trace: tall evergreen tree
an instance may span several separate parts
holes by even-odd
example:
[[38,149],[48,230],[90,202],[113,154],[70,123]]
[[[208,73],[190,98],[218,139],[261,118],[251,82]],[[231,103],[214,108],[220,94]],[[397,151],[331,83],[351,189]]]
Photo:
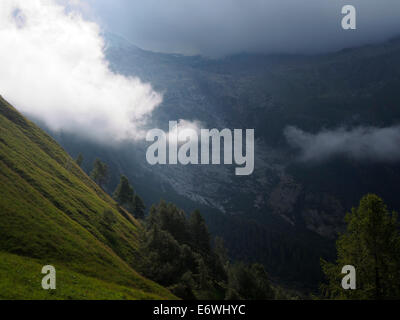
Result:
[[189,224],[189,228],[194,248],[198,249],[201,252],[210,252],[210,235],[204,219],[198,210],[196,210],[190,215]]
[[214,249],[215,253],[219,260],[222,266],[227,266],[229,262],[228,252],[224,244],[224,240],[220,237],[216,237],[214,241]]
[[[351,213],[347,214],[345,220],[347,224],[347,229],[345,233],[340,235],[337,244],[337,262],[334,264],[321,260],[322,267],[328,281],[326,285],[321,286],[325,297],[343,299],[387,299],[400,298],[400,240],[399,225],[396,213],[389,213],[382,199],[375,195],[369,194],[362,198],[358,208],[353,208]],[[356,290],[344,290],[341,285],[341,281],[344,275],[340,272],[345,265],[351,265],[355,267],[356,273]]]
[[103,187],[107,180],[108,176],[108,168],[107,164],[103,163],[100,159],[97,158],[94,163],[94,166],[92,171],[90,175],[93,180],[101,187]]
[[134,198],[134,191],[128,180],[126,176],[121,175],[119,184],[118,185],[113,195],[113,197],[117,202],[119,205],[124,206],[131,206],[133,202]]
[[146,208],[143,201],[140,196],[136,195],[135,194],[133,203],[134,209],[134,214],[137,219],[144,219],[145,215],[145,210]]

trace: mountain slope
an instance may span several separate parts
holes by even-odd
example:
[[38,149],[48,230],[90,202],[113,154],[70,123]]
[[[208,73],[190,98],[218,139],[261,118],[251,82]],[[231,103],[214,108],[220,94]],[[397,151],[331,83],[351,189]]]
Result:
[[[124,211],[116,206],[113,200],[96,185],[74,162],[57,143],[41,130],[22,116],[0,96],[0,184],[1,188],[0,207],[0,251],[17,255],[36,260],[32,265],[40,263],[44,265],[51,264],[58,268],[71,270],[85,276],[99,279],[99,288],[107,281],[117,288],[121,286],[129,287],[135,294],[127,295],[132,298],[175,298],[168,291],[136,273],[133,267],[137,258],[139,224]],[[33,286],[41,286],[39,281],[37,284],[26,284],[25,290],[19,297],[29,298]],[[16,259],[17,264],[24,265],[23,260]],[[80,298],[78,291],[76,295],[72,294],[71,298]],[[4,260],[1,259],[0,269],[4,267]],[[13,256],[7,256],[11,261]]]
[[64,299],[116,300],[135,299],[161,299],[160,295],[150,293],[124,286],[119,285],[83,275],[72,271],[56,263],[57,273],[57,290],[48,292],[42,289],[40,285],[43,276],[40,271],[44,265],[37,260],[1,252],[0,253],[0,284],[0,299],[27,299],[42,300],[49,299],[53,300]]
[[182,119],[200,121],[205,128],[254,128],[256,133],[255,170],[250,177],[237,177],[230,166],[149,166],[145,156],[148,144],[122,144],[111,148],[93,143],[82,137],[67,132],[53,132],[42,125],[69,153],[75,156],[82,152],[85,159],[83,166],[88,173],[95,158],[99,157],[109,165],[112,176],[106,188],[110,192],[115,189],[120,174],[126,175],[147,204],[158,202],[160,198],[170,201],[189,212],[197,208],[204,214],[212,234],[223,237],[232,259],[262,262],[266,266],[269,273],[281,281],[317,288],[321,279],[320,258],[334,259],[334,240],[338,231],[343,230],[344,215],[365,193],[375,193],[384,198],[389,207],[395,209],[400,207],[400,199],[395,193],[400,177],[400,162],[386,163],[361,162],[343,157],[334,157],[323,162],[298,162],[298,151],[289,144],[284,130],[289,125],[314,134],[326,129],[369,127],[387,127],[400,124],[400,90],[400,38],[379,44],[344,50],[334,53],[310,56],[284,55],[242,54],[215,59],[148,52],[114,36],[108,36],[107,58],[113,71],[129,76],[136,76],[149,83],[164,96],[162,105],[153,112],[148,128],[168,129],[168,121]]

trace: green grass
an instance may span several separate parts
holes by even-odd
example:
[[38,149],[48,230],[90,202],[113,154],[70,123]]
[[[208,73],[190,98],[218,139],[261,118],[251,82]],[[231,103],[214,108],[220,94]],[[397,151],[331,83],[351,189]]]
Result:
[[[19,114],[16,110],[0,97],[0,251],[36,259],[46,264],[59,264],[68,270],[109,283],[116,286],[124,286],[138,291],[137,297],[143,292],[165,298],[175,298],[172,294],[164,288],[140,276],[134,269],[137,259],[138,231],[140,224],[128,214],[117,207],[114,201],[105,193],[82,171],[62,148],[50,137],[35,125]],[[110,226],[104,216],[105,209],[113,212],[116,222]],[[4,287],[4,283],[9,283],[7,278],[0,277],[0,288],[6,292],[11,292]],[[70,287],[71,293],[76,292],[70,298],[82,298],[78,291]],[[29,294],[20,294],[29,299]],[[116,293],[116,297],[123,295]]]
[[159,295],[104,281],[91,277],[86,276],[72,271],[59,264],[54,264],[56,271],[56,278],[57,286],[55,290],[44,290],[41,285],[43,275],[41,271],[44,264],[32,259],[18,256],[6,253],[0,252],[0,299],[37,300],[59,300],[76,299],[83,300],[87,299],[92,300],[111,300],[144,299],[148,300],[157,299],[163,299],[164,297]]

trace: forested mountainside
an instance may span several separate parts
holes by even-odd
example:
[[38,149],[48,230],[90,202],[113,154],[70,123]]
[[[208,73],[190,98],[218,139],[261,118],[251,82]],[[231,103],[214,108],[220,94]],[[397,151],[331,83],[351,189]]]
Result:
[[347,49],[335,53],[312,56],[286,55],[239,54],[219,59],[156,53],[142,50],[116,35],[106,35],[108,40],[107,55],[112,69],[126,75],[133,75],[151,83],[155,89],[164,94],[163,103],[153,114],[149,128],[158,127],[167,130],[169,120],[197,120],[206,128],[255,128],[256,144],[255,172],[251,177],[234,177],[233,168],[220,166],[168,166],[152,167],[147,164],[145,158],[146,145],[129,143],[110,148],[64,132],[50,132],[58,142],[75,157],[81,151],[85,159],[82,167],[88,172],[95,158],[99,157],[109,164],[112,174],[106,189],[110,192],[116,188],[119,174],[125,174],[148,204],[157,202],[162,198],[174,202],[187,211],[200,207],[213,234],[222,236],[232,258],[236,259],[262,262],[273,277],[291,284],[315,288],[321,279],[319,258],[334,259],[334,239],[344,226],[344,216],[367,192],[373,192],[384,198],[390,208],[400,208],[400,201],[394,192],[400,179],[400,167],[397,161],[378,161],[348,157],[345,153],[322,159],[299,160],[300,152],[289,142],[286,129],[291,126],[311,135],[327,130],[396,126],[400,121],[400,90],[400,40],[396,39],[380,44]]
[[[0,97],[0,184],[1,188],[0,209],[0,298],[31,299],[172,299],[177,298],[166,289],[138,274],[134,267],[137,262],[138,238],[140,225],[130,214],[120,207],[80,169],[65,151],[48,135],[17,112],[13,107]],[[59,286],[56,291],[46,291],[41,288],[42,267],[46,265],[53,265],[58,272]]]
[[[74,160],[48,135],[21,115],[6,101],[0,98],[0,184],[2,191],[0,202],[0,299],[178,299],[261,299],[290,298],[289,294],[276,285],[271,285],[269,275],[261,264],[232,263],[229,259],[221,239],[214,241],[199,211],[195,211],[189,215],[171,203],[162,202],[151,207],[148,217],[144,217],[144,206],[138,194],[134,191],[126,177],[122,176],[112,198],[101,187],[107,174],[107,165],[97,159],[89,178],[80,168],[81,160]],[[45,291],[42,287],[42,268],[49,265],[55,267],[57,276],[57,290]]]

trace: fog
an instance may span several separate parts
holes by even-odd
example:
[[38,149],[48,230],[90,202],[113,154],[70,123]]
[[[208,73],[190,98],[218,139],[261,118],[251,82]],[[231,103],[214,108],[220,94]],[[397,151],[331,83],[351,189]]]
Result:
[[308,133],[296,127],[287,127],[285,133],[288,143],[299,151],[299,160],[309,162],[326,160],[336,156],[340,156],[361,161],[386,162],[391,162],[400,160],[400,126],[395,126],[386,128],[366,127],[359,127],[351,129],[341,128],[334,130],[323,130],[315,134]]
[[22,112],[42,121],[53,130],[63,130],[82,134],[90,138],[109,143],[119,140],[144,138],[145,134],[141,129],[153,110],[162,102],[162,96],[154,91],[150,84],[144,84],[138,78],[121,76],[110,71],[104,52],[104,41],[100,35],[101,28],[97,23],[87,21],[77,13],[57,4],[55,0],[0,0],[0,94]]

